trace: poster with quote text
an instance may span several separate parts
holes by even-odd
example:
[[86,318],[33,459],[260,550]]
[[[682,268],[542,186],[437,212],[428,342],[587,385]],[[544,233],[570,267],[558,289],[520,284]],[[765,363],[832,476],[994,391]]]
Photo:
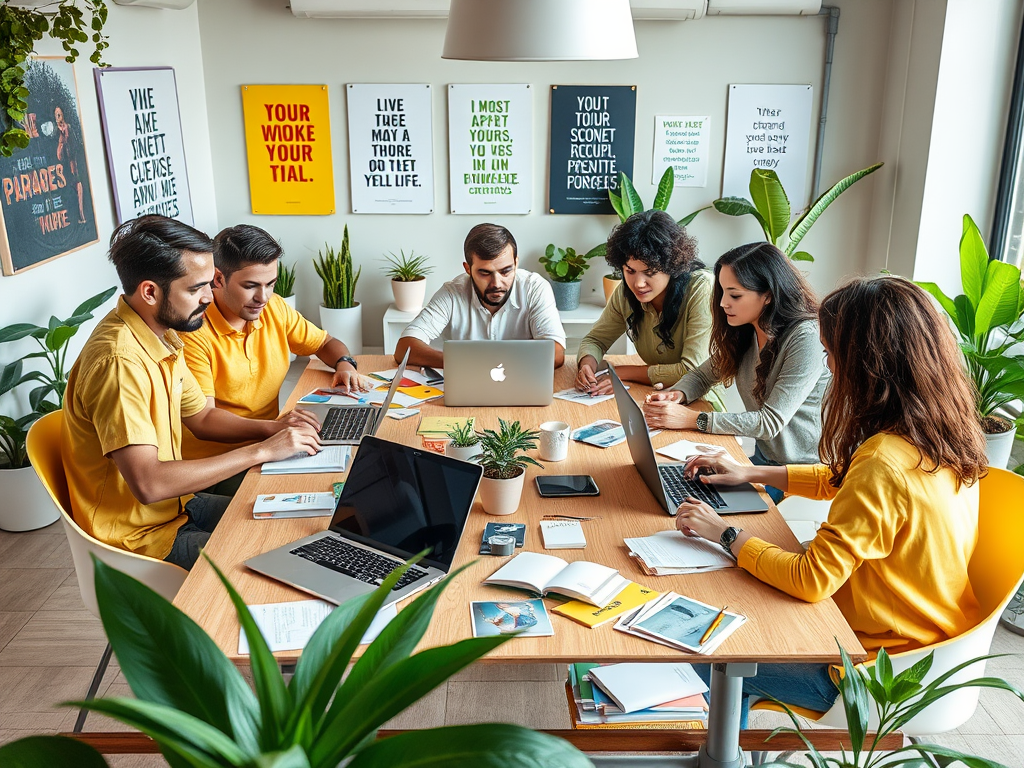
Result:
[[352,213],[428,214],[433,212],[434,205],[431,88],[428,84],[348,84],[347,90]]
[[753,169],[762,168],[775,171],[785,189],[794,213],[807,205],[807,175],[813,90],[810,85],[729,85],[728,118],[722,188],[722,197],[749,197],[750,174]]
[[147,214],[160,214],[192,225],[194,221],[190,196],[174,70],[169,67],[149,68],[96,68],[94,72],[98,95],[108,164],[118,223]]
[[[24,119],[18,124],[28,135],[28,147],[13,150],[11,157],[0,157],[0,257],[5,275],[12,275],[97,242],[98,234],[73,65],[58,57],[39,57],[30,60],[23,80],[30,93]],[[7,130],[6,114],[0,114],[0,129]]]
[[613,214],[614,210],[608,198],[608,190],[617,190],[620,171],[632,179],[633,170],[636,109],[636,86],[568,86],[552,85],[551,90],[551,121],[549,185],[549,212],[557,214]]
[[710,116],[655,116],[655,123],[652,185],[657,186],[667,167],[673,166],[675,187],[706,187],[709,160]]
[[532,208],[532,100],[533,90],[529,84],[449,84],[449,141],[451,208],[452,214],[484,214],[488,213],[529,214]]

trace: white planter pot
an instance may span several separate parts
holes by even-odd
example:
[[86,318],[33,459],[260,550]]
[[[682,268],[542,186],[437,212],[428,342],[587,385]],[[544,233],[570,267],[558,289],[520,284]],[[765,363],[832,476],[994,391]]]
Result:
[[0,529],[11,532],[27,531],[45,527],[57,521],[60,516],[59,512],[31,466],[18,469],[0,469]]
[[345,342],[352,355],[362,354],[362,309],[361,304],[357,302],[354,307],[342,309],[332,309],[320,306],[321,327],[333,337]]
[[[296,309],[296,296],[293,294],[292,296],[282,297],[283,301],[291,308],[294,310]],[[292,353],[289,353],[289,357],[290,361],[294,361],[296,359],[296,355]]]
[[426,286],[426,279],[422,278],[415,281],[402,281],[392,280],[391,282],[396,308],[403,312],[419,312],[422,308],[424,303]]
[[479,443],[465,447],[456,446],[450,441],[446,444],[445,453],[446,456],[463,461],[470,462],[475,457],[479,455],[481,451],[481,447]]
[[1008,431],[1001,433],[985,435],[986,443],[986,449],[989,465],[996,468],[1005,469],[1008,465],[1016,431],[1015,427]]
[[481,479],[479,490],[479,496],[485,512],[494,515],[509,515],[515,513],[519,506],[524,485],[525,471],[516,477],[509,479],[494,479],[485,477]]

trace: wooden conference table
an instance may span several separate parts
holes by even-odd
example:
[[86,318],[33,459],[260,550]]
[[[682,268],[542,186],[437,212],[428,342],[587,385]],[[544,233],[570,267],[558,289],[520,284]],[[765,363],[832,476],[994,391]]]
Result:
[[[474,600],[523,599],[524,592],[481,584],[506,559],[477,554],[486,522],[503,519],[527,524],[525,550],[543,552],[539,523],[542,514],[599,515],[601,519],[582,523],[588,543],[584,550],[560,550],[555,554],[569,561],[583,559],[617,568],[624,577],[661,591],[671,590],[713,605],[726,604],[749,620],[710,656],[695,656],[692,660],[713,662],[712,698],[729,707],[712,706],[708,745],[729,758],[700,765],[732,765],[738,737],[739,688],[743,676],[755,675],[756,663],[807,663],[839,661],[837,640],[856,661],[867,656],[832,600],[808,604],[769,587],[739,568],[681,576],[647,577],[629,556],[623,540],[675,527],[634,469],[626,443],[605,449],[571,441],[567,460],[528,470],[520,510],[506,518],[491,517],[475,501],[454,559],[454,567],[473,562],[444,592],[420,648],[449,644],[472,636],[469,603]],[[244,568],[244,560],[327,527],[330,518],[255,521],[251,515],[256,494],[298,491],[328,491],[344,474],[261,476],[257,467],[249,472],[205,551],[222,568],[249,605],[307,599],[309,595]],[[554,637],[518,638],[499,647],[480,662],[515,663],[665,661],[687,656],[679,651],[618,632],[609,624],[592,630],[552,613]],[[177,596],[174,603],[194,619],[235,664],[248,665],[249,658],[238,654],[239,625],[229,598],[208,564],[200,559]],[[419,407],[424,415],[475,416],[477,429],[496,428],[499,416],[533,429],[544,421],[559,420],[575,428],[602,418],[619,419],[613,399],[589,407],[556,399],[547,408],[445,408],[441,399]],[[602,492],[598,496],[548,500],[539,496],[533,478],[538,474],[592,474]],[[799,545],[773,504],[767,514],[733,516],[730,521],[755,535],[797,552]],[[733,437],[664,431],[652,439],[656,448],[683,438],[725,445],[738,460],[747,461]],[[410,445],[419,445],[417,416],[402,420],[386,419],[377,436]],[[329,382],[329,370],[314,358],[303,374],[286,406],[290,408],[299,396]],[[361,356],[358,369],[368,372],[395,368],[392,357]],[[572,386],[576,370],[572,357],[554,374],[555,391]],[[630,392],[639,401],[652,389],[633,383]],[[277,653],[281,663],[294,661],[300,652]],[[611,357],[626,364],[639,359]]]

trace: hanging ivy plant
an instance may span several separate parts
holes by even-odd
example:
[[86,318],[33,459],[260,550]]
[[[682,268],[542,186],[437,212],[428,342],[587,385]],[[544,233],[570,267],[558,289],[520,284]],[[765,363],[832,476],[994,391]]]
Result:
[[29,136],[21,126],[27,114],[29,92],[24,80],[28,57],[33,53],[35,44],[46,35],[61,42],[69,63],[74,63],[80,54],[78,45],[92,41],[94,48],[89,60],[99,66],[103,66],[102,53],[108,46],[107,38],[102,31],[107,19],[108,11],[105,0],[57,0],[47,8],[48,14],[39,9],[11,7],[6,1],[0,7],[0,104],[2,111],[0,118],[4,131],[0,138],[0,154],[7,156],[29,144]]

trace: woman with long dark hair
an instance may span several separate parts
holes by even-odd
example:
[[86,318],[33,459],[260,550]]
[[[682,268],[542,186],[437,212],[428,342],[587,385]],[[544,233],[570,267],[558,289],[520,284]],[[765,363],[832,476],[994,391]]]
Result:
[[[681,379],[669,391],[652,394],[643,407],[651,428],[684,429],[752,437],[756,440],[754,464],[816,463],[821,427],[821,400],[828,378],[816,322],[817,301],[803,277],[784,254],[772,244],[764,242],[745,245],[727,252],[716,262],[712,312],[713,319],[709,359]],[[734,383],[747,411],[716,413],[702,412],[684,405],[704,398],[713,385]],[[782,492],[770,487],[769,493],[776,503],[782,499]]]
[[[581,343],[577,356],[578,370],[575,385],[577,390],[597,395],[611,393],[611,382],[607,376],[598,376],[603,355],[626,332],[646,366],[616,366],[616,371],[622,380],[666,386],[673,384],[685,373],[696,368],[707,358],[711,321],[710,313],[711,277],[697,257],[697,242],[666,213],[655,209],[635,214],[614,229],[608,239],[606,258],[609,265],[622,270],[624,279],[611,296],[601,316]],[[716,393],[710,398],[720,403]]]
[[[705,466],[716,473],[699,478],[709,484],[765,483],[804,497],[832,500],[828,517],[805,552],[792,553],[731,526],[707,506],[692,499],[680,505],[675,524],[685,533],[717,542],[737,556],[739,566],[767,584],[809,603],[832,597],[872,657],[883,646],[891,653],[911,650],[961,635],[982,618],[967,572],[978,534],[979,480],[986,471],[985,442],[978,423],[973,387],[964,373],[957,342],[925,291],[901,277],[858,279],[826,296],[819,310],[820,333],[833,379],[825,394],[820,454],[824,465],[771,467],[741,466],[717,456],[692,459],[687,468],[692,475]],[[759,665],[758,676],[744,681],[745,691],[818,711],[828,711],[838,694],[825,665]]]

